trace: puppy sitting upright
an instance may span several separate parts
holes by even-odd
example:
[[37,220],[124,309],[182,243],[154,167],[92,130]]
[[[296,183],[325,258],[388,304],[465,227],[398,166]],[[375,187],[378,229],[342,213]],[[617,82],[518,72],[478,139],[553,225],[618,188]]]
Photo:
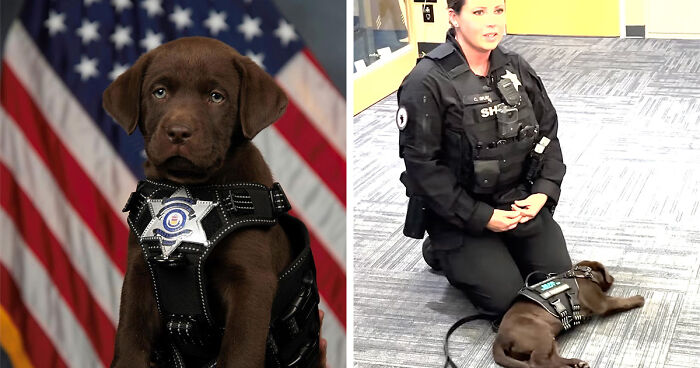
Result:
[[259,152],[250,141],[256,134],[279,118],[286,108],[287,99],[274,80],[251,61],[220,41],[197,36],[169,42],[143,55],[104,91],[103,107],[130,134],[138,127],[143,134],[147,156],[145,171],[147,180],[141,181],[125,207],[131,231],[128,244],[128,262],[122,293],[113,367],[300,367],[316,367],[319,360],[318,294],[306,228],[297,220],[286,214],[290,206],[279,184],[274,183],[270,171]]

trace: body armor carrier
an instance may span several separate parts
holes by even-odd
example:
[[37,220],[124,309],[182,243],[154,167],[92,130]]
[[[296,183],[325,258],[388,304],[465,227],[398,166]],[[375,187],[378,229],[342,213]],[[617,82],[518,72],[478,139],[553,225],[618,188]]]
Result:
[[[524,86],[520,82],[516,69],[510,63],[491,71],[487,77],[480,77],[471,72],[466,62],[450,41],[442,44],[425,56],[437,64],[449,78],[457,94],[463,110],[461,127],[450,127],[457,132],[448,132],[446,137],[449,141],[455,133],[459,142],[449,142],[460,149],[448,150],[448,162],[459,162],[461,167],[452,167],[459,179],[473,194],[493,194],[512,187],[523,181],[525,161],[533,147],[539,133],[539,127],[530,101]],[[505,202],[511,202],[510,197]]]
[[581,308],[578,297],[579,289],[577,278],[587,278],[593,280],[591,267],[586,266],[575,266],[574,268],[563,273],[559,274],[546,274],[546,279],[533,285],[529,284],[530,277],[544,274],[540,272],[534,272],[528,275],[524,287],[517,293],[538,304],[544,308],[561,322],[564,330],[568,330],[579,325],[588,320],[590,316],[584,317],[581,312]]
[[319,359],[319,340],[318,293],[315,268],[306,227],[298,220],[286,213],[291,207],[280,185],[276,182],[271,189],[259,184],[252,183],[200,186],[180,186],[169,183],[146,180],[140,182],[124,208],[131,231],[136,235],[151,276],[156,301],[163,328],[163,336],[154,351],[153,360],[161,367],[214,367],[223,334],[222,322],[214,320],[208,301],[207,285],[204,267],[208,256],[219,241],[232,232],[245,227],[269,227],[279,222],[290,240],[293,262],[279,275],[277,293],[273,302],[270,326],[266,349],[266,368],[291,367],[311,367]]

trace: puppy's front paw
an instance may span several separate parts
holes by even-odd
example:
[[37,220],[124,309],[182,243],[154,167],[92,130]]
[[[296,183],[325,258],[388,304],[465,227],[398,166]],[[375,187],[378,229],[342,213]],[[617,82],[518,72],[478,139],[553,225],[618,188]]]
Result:
[[572,367],[576,368],[590,368],[590,367],[588,363],[584,361],[581,361],[579,362]]
[[645,300],[643,296],[639,295],[637,295],[630,298],[633,304],[633,307],[641,307],[645,304]]

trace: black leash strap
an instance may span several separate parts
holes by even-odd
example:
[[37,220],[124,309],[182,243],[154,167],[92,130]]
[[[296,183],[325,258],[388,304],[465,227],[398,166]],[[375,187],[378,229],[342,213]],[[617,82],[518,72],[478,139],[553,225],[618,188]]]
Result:
[[480,319],[484,319],[486,320],[493,319],[493,316],[490,316],[482,314],[477,314],[475,315],[467,316],[459,320],[452,325],[448,331],[445,338],[444,345],[444,351],[446,358],[444,368],[458,368],[454,362],[450,357],[449,352],[449,338],[456,329],[468,322]]

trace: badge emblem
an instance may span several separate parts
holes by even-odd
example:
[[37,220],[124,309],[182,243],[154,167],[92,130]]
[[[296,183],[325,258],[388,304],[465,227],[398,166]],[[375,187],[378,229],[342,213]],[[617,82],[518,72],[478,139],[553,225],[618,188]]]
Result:
[[401,106],[397,112],[396,117],[396,123],[399,130],[402,131],[404,130],[407,124],[407,119],[408,119],[406,107]]
[[141,240],[158,240],[161,246],[162,254],[166,259],[183,241],[201,244],[205,246],[209,245],[206,234],[201,224],[202,219],[207,215],[216,204],[214,202],[197,200],[189,196],[186,190],[183,186],[167,198],[157,200],[149,199],[148,203],[152,216],[152,220],[141,235]]
[[510,70],[506,70],[506,73],[500,78],[505,79],[509,79],[512,83],[516,90],[519,90],[519,86],[521,86],[522,85],[518,78],[516,74],[512,73]]

